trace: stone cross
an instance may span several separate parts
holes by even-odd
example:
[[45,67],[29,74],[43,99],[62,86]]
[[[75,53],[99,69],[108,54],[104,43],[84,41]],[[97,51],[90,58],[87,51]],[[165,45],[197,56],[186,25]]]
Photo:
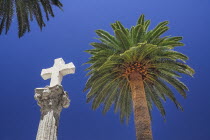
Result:
[[54,63],[53,67],[47,69],[43,69],[41,73],[42,78],[45,80],[51,78],[50,86],[47,86],[43,88],[36,88],[35,90],[35,94],[34,96],[37,101],[37,102],[41,109],[41,117],[40,121],[36,138],[36,140],[57,140],[57,136],[59,123],[60,114],[63,108],[68,108],[70,104],[70,100],[68,94],[63,88],[61,84],[62,79],[64,75],[76,73],[75,72],[75,67],[73,63],[71,63],[65,64],[64,60],[62,58],[54,59]]
[[75,67],[73,63],[72,62],[67,64],[65,64],[64,60],[61,58],[59,58],[54,60],[54,64],[53,67],[46,69],[42,69],[41,75],[44,80],[48,80],[47,79],[51,78],[50,87],[52,87],[56,85],[61,85],[61,83],[63,76],[68,75],[66,74],[71,74],[75,73]]

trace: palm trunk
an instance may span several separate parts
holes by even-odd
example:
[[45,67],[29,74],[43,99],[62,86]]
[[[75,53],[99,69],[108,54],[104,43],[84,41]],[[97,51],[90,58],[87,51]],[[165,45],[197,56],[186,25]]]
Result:
[[135,72],[130,75],[130,84],[132,93],[132,97],[134,114],[135,121],[136,133],[137,140],[152,140],[151,122],[150,118],[149,111],[147,103],[146,96],[144,88],[144,86],[143,82],[142,77],[138,72]]
[[57,133],[60,115],[61,112],[63,108],[67,108],[69,106],[70,100],[69,100],[67,92],[64,91],[62,87],[62,86],[57,85],[53,87],[39,88],[35,89],[35,99],[37,100],[38,104],[41,108],[41,119],[40,121],[38,130],[36,140],[57,140]]

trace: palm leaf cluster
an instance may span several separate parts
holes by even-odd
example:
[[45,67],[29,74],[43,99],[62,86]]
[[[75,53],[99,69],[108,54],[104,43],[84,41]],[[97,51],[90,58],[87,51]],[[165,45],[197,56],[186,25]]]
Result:
[[150,20],[145,20],[143,15],[141,15],[136,25],[129,29],[124,27],[119,21],[111,25],[114,32],[114,36],[103,30],[97,30],[96,32],[99,37],[99,42],[90,43],[95,48],[85,51],[91,54],[90,60],[85,64],[91,64],[89,68],[85,69],[89,71],[87,75],[90,76],[86,84],[84,91],[89,90],[87,97],[87,102],[92,101],[92,108],[97,109],[102,103],[103,107],[103,113],[106,113],[113,104],[115,112],[120,112],[120,117],[121,121],[128,120],[132,111],[132,102],[131,89],[129,81],[129,76],[132,72],[137,71],[142,75],[149,109],[151,110],[153,104],[158,108],[163,116],[165,116],[165,111],[162,102],[166,101],[167,97],[174,102],[177,107],[178,108],[182,109],[181,105],[177,101],[172,90],[167,86],[169,85],[173,86],[183,97],[186,97],[187,86],[179,80],[182,74],[186,74],[192,76],[194,72],[192,68],[185,64],[185,62],[188,58],[187,56],[174,50],[174,47],[185,45],[179,41],[183,39],[180,37],[160,36],[170,28],[167,25],[168,21],[161,22],[153,30],[148,30],[150,24]]
[[30,21],[36,20],[41,30],[45,25],[45,23],[43,17],[43,13],[45,13],[45,16],[48,21],[50,16],[54,17],[54,14],[52,9],[52,5],[54,5],[60,8],[63,6],[59,0],[0,0],[0,33],[1,35],[3,31],[5,28],[5,33],[7,34],[10,28],[13,18],[13,17],[16,12],[18,24],[18,32],[19,37],[21,37],[28,31],[29,33],[30,29]]

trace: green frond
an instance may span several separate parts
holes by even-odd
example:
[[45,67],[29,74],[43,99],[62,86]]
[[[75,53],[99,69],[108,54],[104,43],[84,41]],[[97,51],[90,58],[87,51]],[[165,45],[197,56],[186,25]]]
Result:
[[166,40],[169,41],[177,41],[177,42],[182,40],[184,38],[179,36],[178,36],[176,37],[171,37]]
[[96,34],[102,38],[103,39],[111,43],[112,44],[114,45],[112,46],[117,46],[118,48],[118,43],[114,36],[111,35],[107,32],[103,30],[96,30]]
[[141,42],[143,37],[145,33],[145,31],[144,26],[143,26],[141,24],[137,25],[134,29],[133,41],[133,45],[137,45],[137,43]]
[[105,44],[101,43],[94,42],[89,44],[92,46],[96,49],[102,50],[113,49],[111,48]]
[[140,25],[138,24],[143,25],[144,23],[144,19],[145,17],[143,13],[139,18],[137,22],[137,25]]
[[94,87],[90,89],[90,90],[87,95],[87,97],[88,101],[86,102],[92,101],[90,100],[92,99],[100,93],[99,91],[103,88],[104,84],[105,86],[107,81],[108,83],[110,80],[111,79],[107,79],[105,80],[101,83],[100,84],[94,83],[93,82]]
[[129,33],[129,30],[124,27],[121,23],[122,22],[116,21],[116,24],[118,28],[117,29],[121,30],[127,37]]
[[118,93],[118,89],[119,81],[118,84],[117,82],[115,86],[113,86],[112,91],[108,93],[106,98],[104,102],[103,113],[106,113],[110,108],[114,101],[115,101],[116,95],[118,95],[119,91]]
[[7,16],[5,17],[7,17],[6,24],[6,35],[8,32],[12,22],[12,18],[14,13],[14,6],[12,0],[7,0],[7,5],[8,3],[7,8],[8,6],[7,10],[6,14],[7,12]]
[[127,34],[125,34],[120,30],[115,30],[114,32],[116,37],[119,41],[121,46],[123,49],[123,50],[127,50],[130,46],[130,44],[128,36],[125,35]]
[[119,83],[120,82],[116,82],[120,80],[118,79],[114,79],[109,81],[108,81],[105,86],[101,88],[101,93],[100,91],[94,99],[92,104],[92,108],[94,109],[98,108],[101,103],[104,102],[105,99],[107,95],[107,93],[114,93],[112,92],[116,93],[117,87]]
[[152,21],[149,20],[145,21],[144,26],[146,33],[148,29],[151,22]]
[[[170,40],[171,38],[168,38],[163,41],[161,43],[159,43],[159,46],[171,46],[173,48],[173,47],[177,47],[177,46],[184,46],[184,44],[183,43],[175,40]],[[173,37],[172,37],[173,38]],[[181,38],[181,37],[180,38]]]
[[178,60],[182,60],[184,63],[187,59],[188,61],[188,57],[185,55],[179,52],[171,50],[166,51],[164,53],[164,57],[166,57],[167,59],[167,57],[175,61]]
[[160,43],[164,41],[164,40],[168,38],[168,36],[164,36],[166,37],[162,37],[156,38],[152,41],[149,43],[154,44],[159,46]]
[[152,121],[152,113],[151,112],[153,108],[152,102],[148,94],[146,94],[147,104],[149,109],[149,113],[151,121]]
[[[9,30],[13,20],[14,13],[16,12],[17,19],[18,23],[18,36],[21,37],[25,34],[25,33],[30,31],[30,20],[32,21],[35,16],[38,26],[40,27],[41,30],[45,25],[43,15],[45,12],[45,16],[48,21],[49,19],[49,15],[53,17],[54,17],[54,14],[52,9],[52,5],[56,6],[60,8],[62,7],[62,5],[59,0],[13,0],[1,0],[0,3],[0,34],[2,33],[5,28],[5,33],[7,34]],[[43,7],[43,11],[42,9]]]
[[183,110],[182,106],[180,104],[176,99],[173,93],[170,89],[170,88],[167,87],[165,83],[158,79],[157,79],[152,82],[155,82],[155,86],[159,92],[163,93],[172,101],[173,101],[177,108],[181,108],[179,109]]
[[162,21],[164,22],[160,22],[153,30],[155,32],[159,30],[160,28],[165,27],[168,23],[169,25],[169,21]]
[[163,74],[159,74],[159,77],[165,81],[167,82],[174,87],[175,87],[176,90],[185,98],[186,98],[186,91],[188,91],[188,89],[186,85],[176,78]]
[[5,26],[5,20],[4,16],[1,20],[0,29],[0,34],[2,34],[2,32]]
[[155,67],[159,69],[171,69],[180,73],[186,74],[190,76],[193,76],[194,72],[194,70],[190,67],[187,65],[180,62],[175,61],[167,59],[161,60],[160,58],[159,61],[158,61],[154,64],[154,68]]
[[126,85],[124,89],[124,91],[122,91],[121,99],[118,101],[120,105],[120,118],[121,122],[124,122],[125,119],[128,121],[132,111],[132,102],[131,91],[129,83],[125,80],[124,83],[125,81]]
[[144,81],[145,85],[145,90],[147,94],[148,92],[148,94],[155,105],[159,110],[163,117],[165,117],[166,113],[165,114],[165,110],[161,102],[160,98],[156,92],[154,92],[152,87],[150,86],[145,82]]
[[161,74],[167,75],[172,77],[176,77],[181,78],[181,76],[177,73],[172,70],[168,69],[158,69],[158,72],[163,73]]
[[124,98],[125,96],[128,92],[127,93],[128,87],[128,82],[126,80],[125,78],[124,81],[122,84],[121,91],[120,89],[119,96],[116,96],[115,102],[115,106],[114,109],[116,114],[119,110],[120,112],[120,109],[122,105],[120,105],[124,102],[122,101],[126,98]]
[[163,27],[160,27],[156,30],[153,31],[150,35],[151,36],[148,36],[147,40],[148,38],[148,43],[150,43],[157,38],[158,38],[170,28],[166,26]]

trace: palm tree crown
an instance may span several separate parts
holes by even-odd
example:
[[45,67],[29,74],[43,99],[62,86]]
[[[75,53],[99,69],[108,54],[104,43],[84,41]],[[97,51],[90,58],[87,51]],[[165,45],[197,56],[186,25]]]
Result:
[[177,102],[172,90],[167,86],[169,85],[173,86],[183,97],[186,97],[187,86],[179,80],[182,74],[186,74],[191,76],[194,74],[194,70],[184,63],[189,58],[182,53],[172,50],[176,47],[185,45],[179,41],[183,39],[180,37],[160,36],[170,28],[167,25],[168,21],[161,22],[153,30],[148,30],[150,24],[150,20],[145,20],[143,15],[141,15],[137,22],[137,25],[132,27],[129,29],[125,28],[119,21],[111,25],[114,32],[114,36],[103,30],[97,30],[96,33],[100,38],[97,39],[101,42],[90,43],[95,48],[85,51],[92,55],[87,63],[92,65],[85,70],[89,70],[88,74],[90,77],[87,82],[84,91],[90,89],[87,95],[87,102],[92,101],[92,108],[97,109],[103,103],[103,113],[107,112],[114,103],[114,112],[120,112],[120,121],[129,120],[132,110],[132,97],[130,79],[130,75],[135,72],[139,73],[142,76],[148,107],[151,111],[153,103],[160,111],[163,116],[165,116],[165,111],[161,101],[166,101],[166,97],[172,100],[178,108],[182,109],[181,105]]
[[[5,28],[5,33],[7,34],[11,25],[13,16],[14,16],[15,12],[16,12],[18,24],[19,37],[22,37],[26,32],[27,30],[29,33],[30,29],[30,25],[29,21],[31,20],[32,21],[34,17],[35,18],[41,30],[45,25],[43,17],[43,12],[46,14],[46,19],[49,20],[49,15],[53,17],[54,17],[54,14],[52,9],[52,5],[54,5],[60,8],[62,7],[62,5],[59,0],[0,0],[0,33],[1,35],[3,31]],[[43,10],[42,11],[41,5],[43,8]]]

